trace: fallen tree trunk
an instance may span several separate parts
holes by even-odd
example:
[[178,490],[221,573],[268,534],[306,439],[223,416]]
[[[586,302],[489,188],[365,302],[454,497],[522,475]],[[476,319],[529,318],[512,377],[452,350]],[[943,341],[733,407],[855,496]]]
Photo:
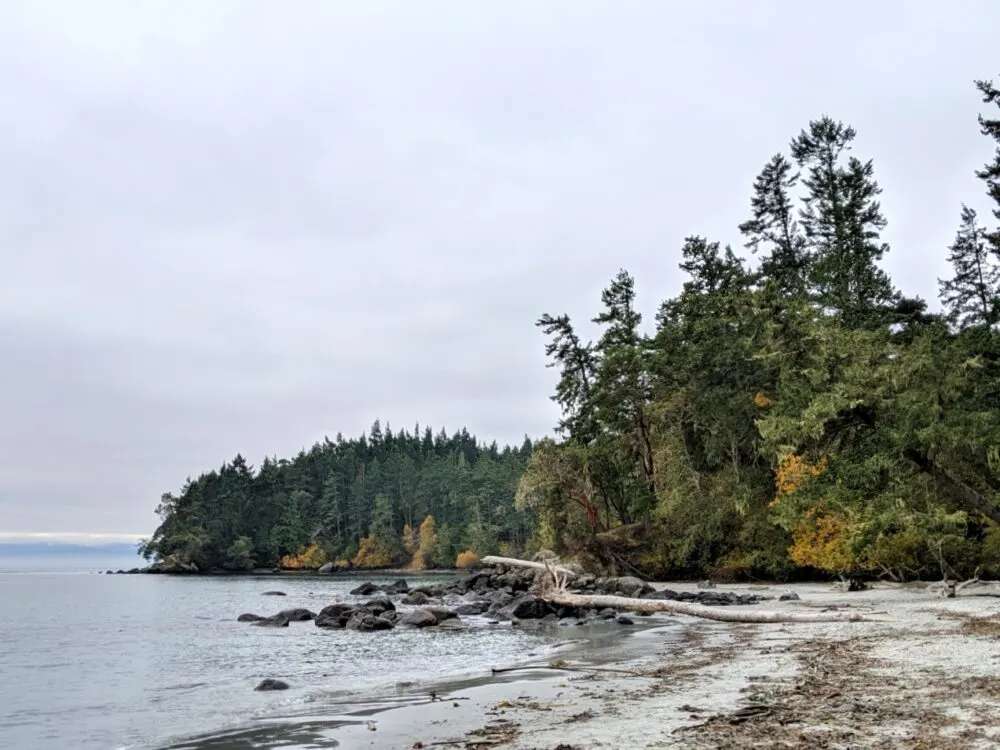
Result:
[[545,600],[556,605],[599,608],[615,608],[638,612],[668,612],[724,622],[755,623],[800,623],[862,621],[867,619],[855,612],[793,612],[754,610],[741,607],[738,611],[730,609],[668,600],[631,598],[608,595],[581,595],[558,591],[540,595]]
[[493,556],[486,556],[480,561],[486,565],[505,565],[511,567],[519,567],[532,569],[540,571],[554,571],[565,577],[570,578],[576,577],[576,573],[566,568],[542,562],[535,562],[503,557]]
[[569,593],[564,586],[565,579],[576,575],[571,571],[547,562],[541,563],[501,557],[487,556],[481,561],[488,565],[502,564],[511,567],[521,567],[549,572],[551,580],[551,586],[538,594],[544,600],[557,605],[594,608],[612,608],[638,612],[666,612],[725,622],[754,623],[800,623],[862,621],[866,619],[858,612],[790,612],[742,609],[737,611],[678,601],[634,598],[609,595],[586,595]]

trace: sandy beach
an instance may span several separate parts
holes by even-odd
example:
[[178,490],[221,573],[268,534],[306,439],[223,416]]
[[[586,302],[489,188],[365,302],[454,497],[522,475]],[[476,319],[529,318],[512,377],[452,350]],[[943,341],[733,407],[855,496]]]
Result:
[[[922,587],[881,584],[866,592],[845,593],[828,584],[783,586],[725,585],[724,590],[772,595],[795,591],[800,600],[752,605],[757,608],[796,611],[849,608],[869,616],[871,621],[797,624],[728,624],[666,614],[643,619],[643,625],[661,625],[624,638],[613,660],[579,658],[567,651],[564,668],[506,673],[504,679],[448,692],[446,684],[428,700],[372,715],[368,724],[340,727],[336,736],[342,748],[510,748],[520,750],[582,750],[593,748],[932,748],[945,750],[1000,747],[1000,618],[988,617],[1000,609],[1000,598],[973,595],[939,599]],[[669,584],[674,590],[694,590],[691,584]]]

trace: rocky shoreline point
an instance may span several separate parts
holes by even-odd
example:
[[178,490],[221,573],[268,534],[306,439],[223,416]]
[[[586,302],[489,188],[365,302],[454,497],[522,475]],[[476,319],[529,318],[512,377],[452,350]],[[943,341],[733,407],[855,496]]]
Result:
[[[595,608],[554,605],[536,594],[547,572],[496,564],[478,570],[452,582],[411,587],[404,578],[382,586],[365,581],[350,592],[351,597],[370,597],[362,602],[333,602],[317,612],[301,608],[286,609],[269,616],[247,613],[239,615],[238,620],[260,627],[288,627],[291,622],[312,621],[317,627],[372,632],[404,627],[423,629],[451,630],[469,627],[462,617],[484,618],[490,625],[508,621],[515,627],[533,624],[582,625],[595,621],[613,621],[621,625],[631,625],[635,622],[615,608]],[[571,581],[569,589],[572,593],[614,595],[623,597],[681,601],[711,606],[752,605],[775,597],[719,591],[706,581],[696,592],[679,592],[668,589],[657,589],[649,583],[633,576],[598,576],[582,573]],[[550,553],[542,552],[535,556],[536,561],[556,558]]]

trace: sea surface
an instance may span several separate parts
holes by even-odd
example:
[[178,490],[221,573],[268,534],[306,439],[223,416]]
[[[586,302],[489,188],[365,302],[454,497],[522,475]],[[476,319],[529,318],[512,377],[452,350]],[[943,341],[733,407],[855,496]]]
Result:
[[[354,600],[348,593],[362,578],[281,576],[195,577],[96,574],[95,569],[133,567],[130,560],[52,564],[0,559],[0,749],[44,750],[48,748],[166,750],[336,747],[336,727],[394,702],[404,703],[442,679],[487,680],[491,668],[547,658],[556,646],[580,635],[565,628],[533,632],[482,622],[469,631],[437,633],[405,629],[375,633],[319,629],[310,622],[293,623],[287,628],[259,628],[235,621],[241,612],[265,614],[300,605],[316,611],[335,600]],[[263,678],[281,678],[293,687],[284,692],[255,692],[253,688]],[[285,590],[285,597],[262,596],[266,590]],[[365,577],[380,584],[392,577]]]

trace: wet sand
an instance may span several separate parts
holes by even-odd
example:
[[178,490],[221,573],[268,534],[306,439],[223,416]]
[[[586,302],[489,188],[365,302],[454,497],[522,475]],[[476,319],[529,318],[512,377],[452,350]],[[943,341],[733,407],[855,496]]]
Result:
[[[599,748],[930,748],[949,750],[1000,746],[1000,619],[977,619],[1000,611],[999,598],[979,596],[939,599],[918,586],[879,585],[867,592],[844,593],[829,585],[725,586],[725,590],[777,594],[795,590],[800,601],[761,603],[755,608],[797,611],[847,607],[870,615],[873,621],[766,625],[719,623],[679,616],[641,618],[665,626],[622,637],[617,647],[591,653],[567,651],[559,656],[576,671],[544,669],[503,674],[504,681],[484,680],[451,690],[447,684],[422,687],[437,693],[435,698],[372,714],[368,723],[340,727],[335,734],[341,748],[494,748],[568,750]],[[670,584],[676,590],[691,590],[690,585]]]

